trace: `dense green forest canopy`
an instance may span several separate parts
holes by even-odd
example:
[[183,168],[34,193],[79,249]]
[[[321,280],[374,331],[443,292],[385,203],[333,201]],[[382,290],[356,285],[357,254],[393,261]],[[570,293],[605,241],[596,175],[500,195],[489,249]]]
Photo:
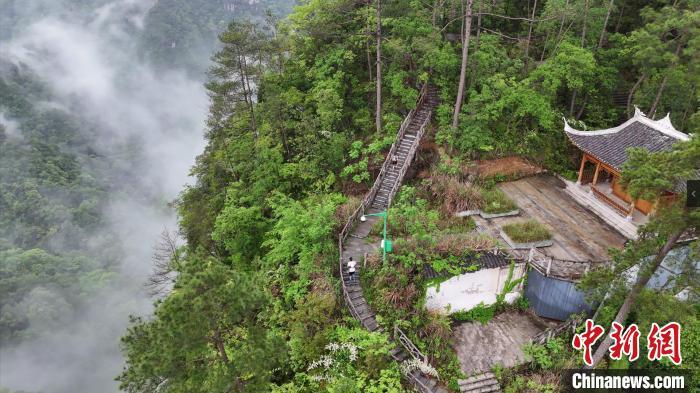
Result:
[[[193,169],[197,181],[184,190],[178,202],[181,229],[187,243],[163,270],[179,272],[172,293],[157,303],[154,318],[137,320],[122,341],[128,362],[118,381],[129,392],[261,391],[401,391],[397,366],[387,362],[387,336],[363,331],[348,316],[339,293],[335,236],[362,194],[370,186],[404,116],[414,107],[420,84],[429,81],[438,87],[442,103],[437,111],[435,141],[445,172],[472,158],[519,154],[570,177],[578,162],[562,131],[562,116],[580,128],[605,128],[619,124],[633,112],[633,104],[657,118],[669,111],[675,127],[693,134],[700,125],[698,108],[700,3],[696,1],[584,0],[514,1],[381,1],[381,34],[376,30],[378,1],[312,0],[301,2],[288,18],[260,29],[242,21],[233,21],[219,38],[223,47],[215,56],[208,87],[211,103],[206,133],[208,145]],[[408,189],[405,203],[398,205],[413,229],[426,235],[437,228],[437,211],[427,210],[427,202]],[[407,314],[422,338],[445,331],[444,319],[425,324],[417,312]],[[463,102],[452,127],[461,68],[465,70]],[[375,128],[376,83],[382,83],[381,130]],[[431,353],[432,358],[445,360],[440,372],[454,370],[447,355]],[[330,367],[319,371],[318,359],[332,359]],[[419,345],[435,349],[446,348],[424,340]],[[348,348],[356,344],[361,354],[353,357]],[[378,61],[383,73],[380,81],[374,67]],[[462,57],[465,38],[469,37],[467,55]],[[380,59],[376,54],[377,37],[381,43]]]

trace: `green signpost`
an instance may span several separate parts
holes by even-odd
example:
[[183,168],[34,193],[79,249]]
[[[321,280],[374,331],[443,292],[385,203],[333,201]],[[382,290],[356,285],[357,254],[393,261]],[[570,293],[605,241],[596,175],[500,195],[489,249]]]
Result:
[[377,213],[373,213],[362,215],[360,219],[362,222],[366,221],[366,217],[371,216],[377,216],[383,218],[383,237],[382,241],[381,246],[383,250],[383,262],[386,262],[386,252],[392,252],[393,248],[393,242],[387,238],[387,229],[388,213],[385,209],[385,211]]

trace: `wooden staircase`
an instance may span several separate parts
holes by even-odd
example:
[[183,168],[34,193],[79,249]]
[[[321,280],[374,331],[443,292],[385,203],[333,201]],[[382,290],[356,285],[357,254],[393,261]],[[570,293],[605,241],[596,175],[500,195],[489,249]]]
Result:
[[[344,300],[350,312],[366,330],[373,331],[382,330],[377,321],[375,314],[365,300],[359,281],[364,257],[380,248],[380,244],[368,244],[367,238],[373,225],[379,218],[371,215],[363,222],[358,219],[363,215],[370,213],[377,213],[388,209],[416,153],[419,144],[438,102],[437,93],[434,87],[426,84],[422,88],[416,108],[410,112],[403,122],[398,132],[396,142],[392,145],[380,172],[373,185],[360,206],[350,217],[339,236],[338,246],[340,251],[339,270],[341,275]],[[416,358],[426,363],[426,358],[399,328],[395,326],[393,339],[398,345],[389,353],[393,359],[400,363]],[[436,379],[415,369],[405,376],[420,393],[449,393]],[[358,273],[353,280],[348,275],[346,263],[351,257],[358,262]],[[391,160],[393,154],[398,158],[395,164]]]

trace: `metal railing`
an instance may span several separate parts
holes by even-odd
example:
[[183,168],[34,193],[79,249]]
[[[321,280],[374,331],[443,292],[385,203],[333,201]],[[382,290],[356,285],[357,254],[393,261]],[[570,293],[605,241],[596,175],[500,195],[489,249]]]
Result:
[[400,178],[402,180],[406,173],[416,153],[420,143],[420,141],[425,132],[425,131],[432,115],[432,111],[429,110],[426,117],[423,122],[417,133],[416,138],[410,149],[406,156],[406,158],[397,176],[397,180],[390,191],[388,196],[387,207],[391,205],[392,200],[401,184]]
[[[398,325],[394,325],[394,335],[393,333],[394,340],[398,341],[401,346],[408,352],[411,357],[425,364],[428,364],[428,359],[415,345],[399,327]],[[420,392],[427,393],[432,392],[431,388],[423,383],[423,381],[419,378],[420,370],[414,370],[405,375],[410,381]]]
[[[427,98],[428,92],[428,86],[426,82],[421,88],[418,101],[415,109],[411,110],[402,123],[397,133],[396,140],[392,145],[372,186],[360,204],[350,216],[339,234],[338,242],[339,256],[339,270],[341,277],[343,296],[352,316],[362,322],[348,291],[343,275],[343,244],[359,217],[363,215],[369,209],[385,178],[391,165],[391,158],[396,152],[400,143],[416,114],[421,109]],[[397,176],[387,199],[387,208],[389,207],[416,153],[418,146],[432,115],[432,110],[429,110],[426,117],[418,131],[415,139]],[[399,327],[395,325],[394,332],[394,337],[400,344],[414,358],[427,363],[427,359]],[[406,377],[420,392],[429,393],[433,391],[419,378],[420,372],[416,371],[406,374]]]
[[413,343],[404,332],[400,329],[398,325],[394,325],[394,339],[397,340],[412,357],[424,363],[427,363],[427,358]]
[[[522,260],[526,260],[530,266],[546,277],[550,277],[551,276],[560,279],[571,281],[573,275],[565,276],[557,273],[558,269],[558,265],[579,266],[581,271],[576,273],[583,274],[591,269],[598,266],[608,264],[612,261],[608,260],[569,260],[551,257],[536,248],[531,248],[528,252],[527,257],[520,255],[516,256],[516,259]],[[551,271],[554,267],[554,273]]]
[[[402,123],[397,133],[396,142],[393,143],[389,152],[386,157],[381,169],[370,190],[363,199],[360,205],[350,216],[339,234],[338,246],[339,252],[339,272],[341,277],[343,296],[353,317],[359,320],[359,314],[355,308],[348,291],[346,283],[342,278],[343,274],[343,244],[357,220],[361,216],[370,208],[373,200],[378,192],[391,164],[391,157],[395,152],[397,148],[397,142],[401,140],[415,115],[416,110],[411,110]],[[424,101],[428,91],[428,85],[427,83],[421,88],[417,107],[418,110]],[[404,167],[406,167],[410,162],[407,157]],[[402,177],[399,177],[396,184],[400,184]],[[424,133],[425,124],[420,129]],[[394,194],[390,194],[389,203]],[[417,136],[415,145],[419,141]],[[405,174],[405,169],[402,173]]]

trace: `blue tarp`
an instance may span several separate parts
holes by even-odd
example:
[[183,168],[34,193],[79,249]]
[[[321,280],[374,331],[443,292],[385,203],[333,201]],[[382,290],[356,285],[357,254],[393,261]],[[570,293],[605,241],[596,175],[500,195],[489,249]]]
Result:
[[584,294],[575,288],[575,283],[570,282],[551,277],[546,277],[536,270],[531,268],[528,273],[527,286],[526,285],[525,295],[534,311],[539,316],[563,321],[567,319],[570,314],[577,313],[584,311],[590,313],[592,309],[585,301]]

